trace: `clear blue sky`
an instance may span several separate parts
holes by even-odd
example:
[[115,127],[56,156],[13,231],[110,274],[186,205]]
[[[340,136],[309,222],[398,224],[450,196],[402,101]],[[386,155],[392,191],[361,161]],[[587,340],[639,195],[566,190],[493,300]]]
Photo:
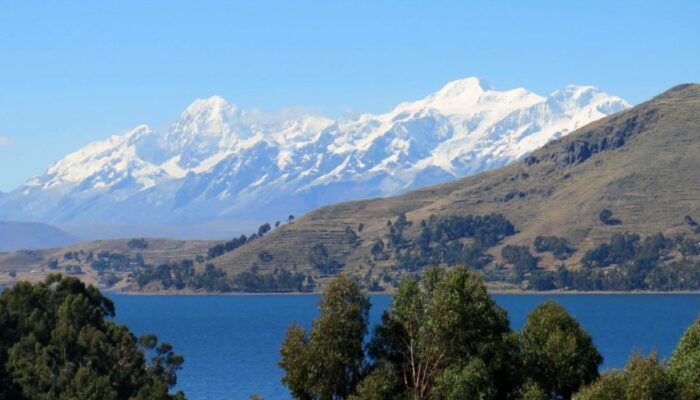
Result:
[[295,1],[179,1],[47,2],[21,1],[0,3],[0,190],[11,190],[31,176],[43,172],[48,164],[85,144],[144,123],[160,128],[171,122],[193,99],[218,94],[243,107],[274,111],[287,107],[306,107],[334,117],[349,109],[361,112],[384,112],[400,101],[423,97],[448,81],[468,76],[480,76],[500,90],[521,86],[544,95],[568,83],[592,84],[636,104],[677,83],[700,81],[700,1],[627,2],[623,1],[550,2],[336,1]]

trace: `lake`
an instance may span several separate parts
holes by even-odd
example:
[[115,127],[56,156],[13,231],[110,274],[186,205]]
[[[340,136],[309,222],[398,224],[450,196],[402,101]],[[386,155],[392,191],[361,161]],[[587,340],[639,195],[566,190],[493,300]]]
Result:
[[[277,368],[278,350],[288,325],[293,322],[308,326],[317,313],[318,296],[279,295],[269,296],[136,296],[109,294],[116,304],[118,322],[127,324],[136,334],[155,333],[162,340],[173,343],[175,351],[185,356],[185,366],[178,374],[178,385],[191,400],[214,399],[247,399],[251,393],[257,393],[269,400],[290,398],[280,381],[282,371]],[[631,351],[649,352],[656,349],[661,357],[668,357],[682,334],[700,312],[700,295],[631,294],[627,295],[567,295],[494,295],[497,302],[507,309],[514,329],[520,329],[529,311],[547,299],[556,299],[590,332],[596,345],[605,358],[603,369],[623,367]],[[378,322],[381,312],[390,302],[390,296],[372,296],[371,320]]]

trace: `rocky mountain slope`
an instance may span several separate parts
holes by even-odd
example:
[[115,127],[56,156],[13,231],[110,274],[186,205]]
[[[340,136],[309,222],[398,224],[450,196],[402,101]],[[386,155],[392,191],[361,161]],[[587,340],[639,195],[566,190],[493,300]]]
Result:
[[590,122],[628,107],[626,102],[592,87],[569,86],[544,97],[521,88],[499,92],[475,77],[452,82],[422,100],[400,104],[386,114],[366,114],[353,119],[334,120],[310,115],[289,117],[242,110],[219,97],[194,101],[167,131],[161,132],[144,125],[101,142],[93,143],[51,165],[43,175],[31,179],[21,187],[0,197],[0,218],[67,224],[191,225],[217,221],[260,221],[281,219],[335,202],[392,195],[425,185],[443,182],[507,164],[524,156],[535,149]]

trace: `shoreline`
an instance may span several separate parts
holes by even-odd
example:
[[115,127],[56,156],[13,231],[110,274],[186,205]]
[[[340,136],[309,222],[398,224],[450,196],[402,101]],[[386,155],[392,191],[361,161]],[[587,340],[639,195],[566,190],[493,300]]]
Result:
[[[489,295],[537,296],[550,295],[589,295],[593,296],[606,295],[615,295],[619,296],[628,295],[696,295],[700,296],[700,291],[573,291],[562,290],[546,291],[504,290],[488,290]],[[322,296],[323,292],[235,292],[221,293],[199,292],[128,292],[112,291],[104,289],[100,289],[103,293],[130,296],[168,296],[185,297],[189,296],[196,297],[225,296],[239,297],[245,296]],[[366,292],[371,296],[392,296],[394,292]]]

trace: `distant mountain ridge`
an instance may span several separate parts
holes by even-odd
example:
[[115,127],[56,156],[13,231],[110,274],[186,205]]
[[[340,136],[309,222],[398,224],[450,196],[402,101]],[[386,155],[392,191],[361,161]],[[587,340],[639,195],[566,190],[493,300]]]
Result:
[[68,246],[80,242],[79,238],[68,233],[58,228],[46,224],[11,221],[0,221],[0,252],[14,251],[22,249],[42,249]]
[[0,197],[0,219],[5,218],[68,224],[121,224],[184,225],[226,220],[275,220],[335,202],[393,195],[418,187],[447,181],[505,165],[520,158],[547,143],[595,120],[629,107],[625,101],[589,86],[568,86],[544,97],[521,88],[500,92],[475,77],[452,82],[421,100],[400,104],[386,114],[365,114],[351,120],[336,120],[310,115],[292,117],[272,116],[243,110],[219,97],[195,100],[166,132],[157,132],[144,124],[124,134],[91,144],[51,165],[43,175],[31,179],[19,188]]

